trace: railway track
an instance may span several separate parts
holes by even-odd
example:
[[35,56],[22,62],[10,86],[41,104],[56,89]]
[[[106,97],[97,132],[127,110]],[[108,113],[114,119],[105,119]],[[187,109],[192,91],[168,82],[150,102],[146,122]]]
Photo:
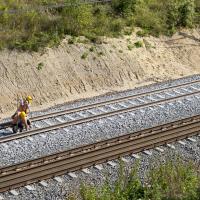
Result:
[[103,141],[88,145],[83,146],[75,149],[69,150],[52,155],[29,161],[19,164],[2,168],[0,168],[0,192],[2,192],[46,179],[61,175],[78,170],[102,163],[111,160],[116,159],[122,156],[128,155],[150,149],[173,142],[184,139],[190,136],[198,135],[200,131],[200,115],[196,116],[170,123],[133,133]]
[[[74,125],[78,125],[96,120],[126,113],[131,112],[137,109],[141,109],[153,106],[159,106],[159,105],[167,102],[168,103],[175,101],[181,100],[182,98],[197,95],[200,93],[200,81],[196,80],[196,81],[186,83],[174,86],[167,88],[155,90],[152,92],[148,92],[135,95],[127,96],[123,97],[102,102],[95,103],[76,108],[61,111],[47,114],[41,116],[37,116],[31,119],[33,123],[34,122],[45,120],[43,121],[48,125],[40,128],[36,128],[32,130],[17,134],[0,137],[0,143],[7,142],[14,140],[46,132],[63,128]],[[65,118],[69,117],[74,114],[78,115],[78,119],[74,118],[67,119]],[[4,127],[4,128],[10,125],[10,122],[1,125],[0,126]],[[88,116],[81,114],[81,112],[86,112],[90,113]],[[51,118],[55,118],[54,122],[50,122]],[[100,112],[94,112],[93,109],[99,110]]]
[[[62,111],[54,112],[47,114],[34,117],[31,118],[31,121],[34,122],[41,120],[47,119],[73,113],[76,112],[78,112],[98,107],[121,102],[138,98],[143,97],[144,97],[147,95],[155,95],[161,92],[166,92],[172,89],[182,89],[180,88],[186,89],[183,87],[193,86],[193,84],[200,83],[200,80],[194,80],[196,81],[189,82],[183,83],[185,84],[180,84],[166,88],[161,89],[157,89],[153,91],[141,93],[139,94],[126,96],[124,97],[114,99],[106,101],[95,103],[89,105],[81,106],[81,107],[64,110]],[[11,124],[11,122],[5,122],[7,123],[0,124],[0,129],[9,127]],[[200,91],[200,86],[199,84],[199,88],[194,88],[197,89]]]

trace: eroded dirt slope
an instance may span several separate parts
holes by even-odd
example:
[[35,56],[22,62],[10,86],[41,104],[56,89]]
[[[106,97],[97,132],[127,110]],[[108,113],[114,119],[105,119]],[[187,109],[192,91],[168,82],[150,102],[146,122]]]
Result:
[[[191,31],[182,31],[171,38],[164,37],[158,38],[151,37],[139,38],[135,34],[121,38],[113,39],[104,39],[102,44],[97,45],[78,43],[69,45],[67,37],[58,48],[47,49],[42,53],[28,53],[4,50],[0,54],[0,116],[4,116],[8,115],[16,109],[16,100],[18,96],[29,94],[34,97],[33,107],[38,109],[50,106],[58,103],[62,103],[76,99],[89,97],[113,91],[129,89],[137,86],[180,77],[200,73],[200,30],[193,30]],[[134,43],[138,41],[142,41],[144,46],[140,48],[134,47]]]

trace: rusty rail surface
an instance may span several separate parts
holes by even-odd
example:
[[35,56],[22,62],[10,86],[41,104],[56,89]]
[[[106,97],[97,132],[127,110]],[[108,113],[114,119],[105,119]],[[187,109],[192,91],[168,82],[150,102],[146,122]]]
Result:
[[114,138],[92,144],[87,145],[48,156],[18,164],[11,166],[0,168],[0,192],[2,192],[36,182],[46,179],[61,175],[88,167],[94,165],[118,158],[127,155],[140,152],[144,150],[151,149],[157,146],[163,145],[195,135],[199,134],[200,128],[200,115],[196,116],[174,122],[147,129],[137,132]]

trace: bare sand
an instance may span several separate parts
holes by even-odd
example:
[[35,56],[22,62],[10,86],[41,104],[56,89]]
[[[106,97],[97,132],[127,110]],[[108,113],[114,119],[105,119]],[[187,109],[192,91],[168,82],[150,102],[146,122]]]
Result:
[[[16,108],[16,102],[18,97],[26,95],[32,95],[34,99],[33,104],[33,110],[37,110],[47,108],[54,105],[79,99],[91,97],[104,94],[109,92],[120,91],[134,88],[142,85],[146,85],[151,83],[164,81],[200,73],[200,29],[193,30],[183,30],[171,37],[159,37],[161,38],[147,37],[142,38],[137,37],[135,33],[129,36],[125,36],[120,38],[102,38],[103,43],[98,45],[81,43],[68,44],[68,37],[56,48],[47,48],[44,52],[34,53],[4,50],[0,52],[0,117],[8,117]],[[144,47],[138,48],[134,47],[134,43],[138,41],[142,41]],[[85,58],[81,58],[84,53]],[[39,65],[42,69],[38,70]]]

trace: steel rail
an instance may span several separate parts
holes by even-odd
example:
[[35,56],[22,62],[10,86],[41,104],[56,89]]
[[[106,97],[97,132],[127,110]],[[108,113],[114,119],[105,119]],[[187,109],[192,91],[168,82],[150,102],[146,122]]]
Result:
[[[122,140],[117,140],[111,143],[106,143],[98,148],[94,148],[74,154],[70,154],[66,150],[66,156],[59,158],[59,152],[56,160],[51,160],[47,161],[44,157],[44,163],[32,165],[32,161],[26,163],[27,165],[21,168],[20,167],[21,164],[15,165],[16,169],[14,171],[12,170],[5,171],[0,174],[0,192],[7,191],[7,190],[22,186],[56,176],[82,169],[87,167],[118,158],[121,156],[128,155],[132,153],[137,153],[141,151],[149,149],[185,138],[189,136],[196,135],[200,130],[200,118],[193,118],[192,116],[191,120],[182,121],[182,123],[177,126],[177,122],[171,123],[170,127],[174,127],[169,129],[165,129],[166,127],[161,128],[161,126],[159,126],[160,131],[157,132],[151,131],[147,133],[138,135],[137,137],[126,137]],[[96,146],[95,144],[92,145]]]
[[128,112],[133,111],[140,108],[146,108],[150,106],[159,105],[159,104],[172,102],[175,100],[182,99],[180,98],[192,96],[200,93],[200,91],[199,91],[189,94],[185,94],[170,98],[171,99],[165,99],[154,102],[147,103],[143,105],[133,106],[135,107],[126,108],[109,112],[110,113],[104,113],[89,117],[81,119],[75,120],[68,122],[59,123],[54,125],[42,128],[38,128],[33,130],[31,130],[13,135],[5,136],[4,137],[0,137],[0,144],[6,142],[7,142],[18,139],[43,133],[51,131],[56,130],[70,126],[74,125],[78,125],[100,119],[103,119],[107,117],[112,117],[116,115],[128,113]]
[[[129,95],[124,97],[117,98],[109,100],[96,103],[93,103],[89,105],[85,105],[77,108],[73,108],[61,111],[54,112],[43,115],[36,116],[31,118],[30,120],[33,122],[50,118],[54,117],[58,117],[67,114],[71,114],[75,112],[85,111],[86,109],[99,108],[97,107],[108,105],[112,103],[117,103],[121,102],[125,100],[129,100],[135,98],[143,97],[150,94],[156,94],[160,92],[169,91],[167,90],[173,89],[182,88],[182,87],[191,85],[200,82],[200,80],[194,80],[196,81],[187,82],[183,84],[179,84],[174,86],[171,86],[167,88],[157,89],[152,91],[146,92],[141,93],[133,95]],[[8,122],[7,122],[0,124],[0,130],[8,127],[11,125],[11,121],[10,121]]]
[[180,127],[191,124],[195,122],[195,123],[200,121],[200,115],[198,115],[191,118],[191,117],[176,121],[172,123],[168,123],[157,126],[143,130],[135,132],[136,133],[131,133],[113,138],[101,141],[91,144],[84,145],[74,149],[66,150],[68,151],[59,152],[59,156],[58,157],[58,153],[47,156],[30,161],[21,163],[16,166],[11,166],[1,167],[0,170],[0,175],[6,172],[19,170],[19,168],[23,168],[29,165],[33,166],[37,164],[37,165],[44,162],[48,162],[56,159],[60,159],[63,157],[83,152],[89,151],[92,149],[100,148],[100,147],[126,139],[133,139],[139,136],[143,136],[146,134],[153,133],[151,132],[158,133],[161,131],[167,130],[171,130],[177,127]]

